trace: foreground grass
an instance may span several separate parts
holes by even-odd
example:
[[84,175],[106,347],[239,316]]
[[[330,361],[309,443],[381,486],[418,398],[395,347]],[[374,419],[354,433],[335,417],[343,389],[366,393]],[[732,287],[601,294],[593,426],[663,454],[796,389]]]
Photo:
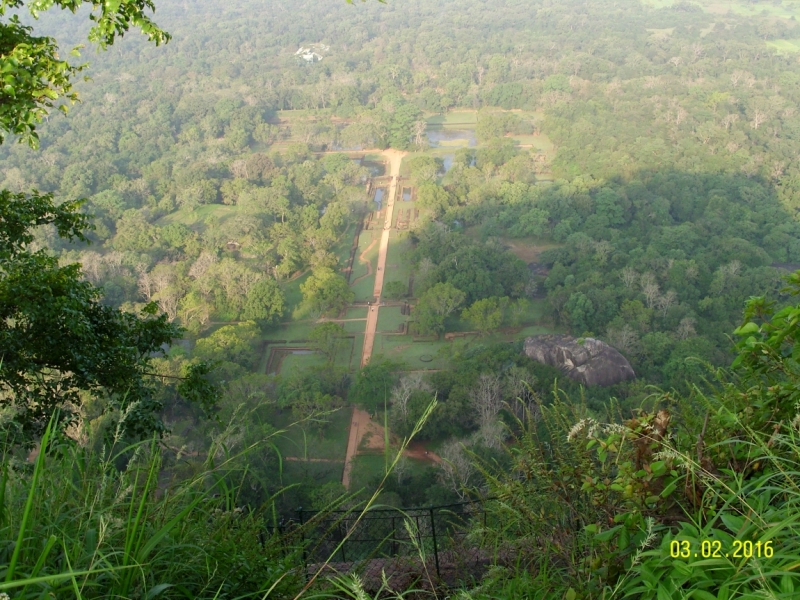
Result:
[[282,547],[266,534],[269,518],[260,511],[236,509],[235,457],[225,455],[224,447],[212,447],[203,472],[172,487],[158,482],[162,456],[156,441],[120,447],[118,438],[115,452],[98,452],[68,442],[48,429],[34,466],[17,461],[9,451],[3,455],[0,500],[2,519],[0,526],[0,590],[16,598],[247,598],[284,597],[300,587],[299,555]]

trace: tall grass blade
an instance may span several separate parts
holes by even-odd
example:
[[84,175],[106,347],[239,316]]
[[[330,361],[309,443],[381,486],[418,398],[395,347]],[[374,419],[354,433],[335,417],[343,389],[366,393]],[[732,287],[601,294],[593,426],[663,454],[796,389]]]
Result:
[[40,450],[37,457],[28,497],[25,506],[16,542],[6,575],[5,581],[7,583],[12,581],[15,573],[17,563],[21,554],[26,532],[28,528],[28,521],[30,517],[39,478],[44,468],[44,461],[52,430],[54,417],[48,424],[40,443]]

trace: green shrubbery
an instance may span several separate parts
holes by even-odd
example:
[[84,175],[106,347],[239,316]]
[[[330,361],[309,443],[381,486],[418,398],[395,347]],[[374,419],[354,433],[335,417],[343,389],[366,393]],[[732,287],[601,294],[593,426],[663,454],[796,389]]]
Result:
[[[501,500],[487,505],[503,528],[478,528],[474,533],[491,542],[504,569],[493,572],[473,597],[519,597],[521,587],[526,597],[602,598],[796,598],[800,575],[796,573],[800,534],[800,414],[798,322],[800,306],[791,306],[773,314],[770,304],[760,297],[749,301],[743,326],[736,330],[739,354],[732,369],[713,372],[707,393],[696,388],[689,397],[668,393],[652,395],[648,407],[623,420],[611,410],[604,425],[583,406],[565,402],[557,392],[554,404],[541,407],[516,424],[518,433],[507,449],[514,466],[500,473],[484,462],[489,492]],[[800,274],[794,274],[790,293],[800,294]]]

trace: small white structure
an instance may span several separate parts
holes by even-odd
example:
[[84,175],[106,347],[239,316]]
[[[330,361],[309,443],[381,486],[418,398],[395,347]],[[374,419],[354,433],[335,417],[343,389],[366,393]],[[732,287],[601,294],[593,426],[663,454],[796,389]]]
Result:
[[324,58],[324,54],[330,50],[330,47],[324,44],[313,44],[307,47],[302,45],[295,53],[295,56],[303,60],[308,63],[312,63],[320,61]]

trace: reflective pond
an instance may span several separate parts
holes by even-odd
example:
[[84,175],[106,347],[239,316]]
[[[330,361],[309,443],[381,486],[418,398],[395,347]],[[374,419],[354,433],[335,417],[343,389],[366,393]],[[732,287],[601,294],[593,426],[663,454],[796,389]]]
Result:
[[474,130],[450,129],[436,129],[426,131],[429,143],[433,147],[474,147],[478,144]]

